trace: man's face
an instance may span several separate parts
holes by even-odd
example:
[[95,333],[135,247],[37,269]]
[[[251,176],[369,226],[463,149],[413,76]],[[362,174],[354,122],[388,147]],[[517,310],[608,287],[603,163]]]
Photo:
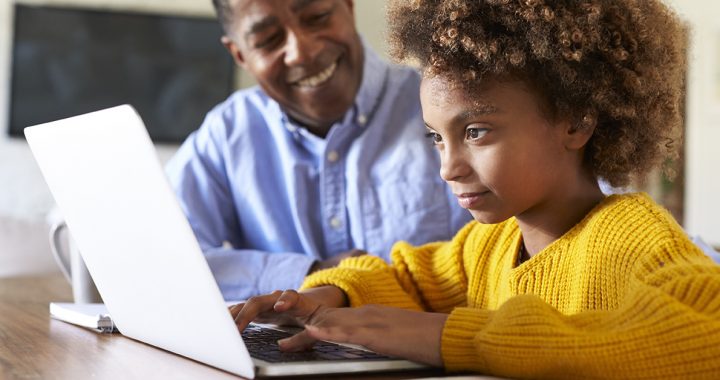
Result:
[[264,91],[279,103],[289,116],[318,134],[324,135],[333,123],[340,120],[353,103],[362,78],[363,58],[363,48],[355,28],[352,0],[231,0],[233,15],[228,34],[224,42],[238,64],[253,75]]

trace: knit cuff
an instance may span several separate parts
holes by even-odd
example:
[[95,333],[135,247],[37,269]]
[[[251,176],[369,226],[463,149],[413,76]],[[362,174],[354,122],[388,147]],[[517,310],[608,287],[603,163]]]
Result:
[[348,296],[349,306],[356,307],[371,303],[377,303],[372,301],[372,290],[359,277],[356,271],[341,268],[335,268],[317,272],[307,277],[299,290],[304,290],[324,286],[334,286],[339,288]]
[[475,337],[486,325],[490,317],[490,311],[481,309],[467,308],[455,308],[447,320],[443,332],[441,343],[441,351],[445,368],[452,371],[457,370],[486,370],[487,364],[483,358],[479,356],[475,341]]
[[356,271],[339,268],[319,272],[307,277],[300,290],[329,285],[336,286],[342,290],[348,298],[350,307],[357,307],[369,304],[378,304],[412,310],[423,310],[408,295],[401,290],[397,283],[391,277],[385,276],[369,279],[364,277]]

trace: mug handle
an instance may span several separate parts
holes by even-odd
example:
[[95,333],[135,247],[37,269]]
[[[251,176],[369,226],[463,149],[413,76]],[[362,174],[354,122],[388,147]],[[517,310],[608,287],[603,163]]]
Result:
[[51,227],[49,235],[50,245],[51,251],[55,260],[68,282],[72,282],[71,266],[69,260],[69,255],[62,250],[61,231],[67,228],[65,221],[60,221],[53,224]]

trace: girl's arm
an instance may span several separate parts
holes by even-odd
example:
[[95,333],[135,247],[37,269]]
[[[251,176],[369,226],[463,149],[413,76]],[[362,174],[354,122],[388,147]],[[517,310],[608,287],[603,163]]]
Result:
[[478,237],[477,231],[471,234],[474,228],[483,228],[476,223],[470,223],[465,227],[449,242],[438,242],[415,247],[403,242],[397,243],[393,248],[392,256],[393,266],[388,265],[380,258],[373,256],[356,257],[343,260],[337,268],[321,271],[307,277],[301,289],[308,289],[328,285],[332,285],[343,290],[349,300],[349,305],[355,307],[370,304],[377,304],[413,310],[448,312],[457,306],[466,305],[467,277],[464,270],[463,261],[466,246],[471,248],[474,244],[467,244],[469,236]]
[[449,370],[471,370],[494,375],[521,378],[716,378],[720,370],[720,266],[714,265],[702,256],[682,263],[665,263],[647,272],[652,263],[646,262],[639,265],[626,289],[625,295],[617,309],[605,311],[587,311],[565,316],[535,295],[522,295],[512,298],[495,311],[457,307],[446,321],[441,344],[444,364]]
[[379,352],[439,366],[455,371],[475,371],[487,374],[516,378],[717,378],[720,367],[720,268],[703,259],[694,262],[667,265],[647,276],[638,276],[631,281],[625,297],[617,309],[604,311],[588,311],[566,316],[535,295],[520,295],[512,298],[496,310],[457,307],[451,314],[420,312],[384,306],[368,305],[357,308],[324,309],[308,321],[306,331],[281,343],[281,348],[293,350],[305,347],[317,339],[360,344]]

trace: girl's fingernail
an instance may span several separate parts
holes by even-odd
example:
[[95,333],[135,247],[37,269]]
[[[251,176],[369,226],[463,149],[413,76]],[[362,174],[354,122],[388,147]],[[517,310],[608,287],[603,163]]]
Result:
[[277,301],[275,304],[275,307],[281,306],[285,304],[285,301],[279,300],[281,301]]

